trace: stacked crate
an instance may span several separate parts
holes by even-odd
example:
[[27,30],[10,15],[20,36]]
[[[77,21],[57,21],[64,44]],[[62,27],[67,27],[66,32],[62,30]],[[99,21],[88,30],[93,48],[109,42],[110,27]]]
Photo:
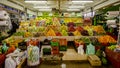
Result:
[[45,55],[51,55],[51,50],[50,41],[47,39],[45,39],[43,43],[42,41],[41,44],[43,46],[40,46],[41,50],[41,54],[44,56]]
[[52,38],[51,45],[52,49],[51,53],[52,55],[56,55],[59,54],[59,39],[55,38],[53,40]]
[[59,45],[59,50],[62,51],[66,51],[67,49],[67,40],[63,38],[61,38],[60,40],[59,38],[60,47]]
[[46,45],[42,46],[41,51],[42,56],[47,55],[51,55],[51,46],[46,46],[48,45],[44,46]]

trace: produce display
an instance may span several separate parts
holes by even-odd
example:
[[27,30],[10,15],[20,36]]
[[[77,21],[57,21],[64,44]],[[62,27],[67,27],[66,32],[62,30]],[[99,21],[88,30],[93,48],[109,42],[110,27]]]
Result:
[[63,35],[61,36],[68,36],[68,34],[66,30],[62,30],[61,34]]
[[62,18],[52,17],[38,17],[34,20],[30,20],[30,22],[22,22],[20,25],[20,27],[14,35],[17,36],[32,37],[48,36],[96,36],[98,33],[98,35],[104,33],[105,33],[105,32],[102,26],[79,26],[76,24],[74,24],[78,21],[76,20],[79,19],[79,23],[81,19],[81,23],[82,21],[83,23],[82,18],[75,18],[77,19],[73,18],[64,18],[63,20],[67,22],[65,23],[64,21],[64,24],[61,24],[60,22]]
[[105,31],[102,26],[98,25],[99,26],[94,26],[92,27],[94,31],[95,31],[99,34],[105,34]]
[[81,18],[61,18],[62,21],[63,19],[65,23],[73,22],[78,23],[83,23],[83,19]]
[[47,33],[46,36],[56,36],[56,35],[54,30],[50,28]]
[[24,33],[26,32],[19,31],[15,33],[14,32],[14,36],[24,36]]
[[102,43],[106,43],[104,44],[111,43],[116,43],[117,41],[115,39],[108,35],[104,35],[106,36],[100,36],[98,39],[99,42]]
[[9,45],[10,46],[15,45],[13,46],[18,47],[18,43],[23,41],[23,39],[22,38],[18,38],[17,36],[17,40],[15,37],[12,36],[2,41],[8,43]]
[[87,30],[82,30],[81,33],[81,35],[85,36],[89,36],[89,34]]
[[108,49],[113,50],[117,48],[117,46],[116,45],[112,45],[108,47]]
[[74,36],[81,36],[81,34],[77,29],[74,33],[73,31]]

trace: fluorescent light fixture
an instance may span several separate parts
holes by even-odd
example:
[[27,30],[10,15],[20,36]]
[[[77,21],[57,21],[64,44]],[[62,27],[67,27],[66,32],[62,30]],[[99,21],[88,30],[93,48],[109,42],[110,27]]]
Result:
[[69,8],[84,8],[86,6],[69,6]]
[[25,3],[37,3],[44,4],[48,2],[46,1],[39,1],[29,0],[25,0]]
[[33,8],[37,8],[48,9],[51,7],[47,6],[36,6]]
[[80,9],[67,9],[67,11],[80,11]]
[[90,0],[82,0],[78,1],[79,0],[75,1],[71,1],[74,3],[90,3],[94,1]]
[[52,11],[52,9],[39,9],[39,11]]

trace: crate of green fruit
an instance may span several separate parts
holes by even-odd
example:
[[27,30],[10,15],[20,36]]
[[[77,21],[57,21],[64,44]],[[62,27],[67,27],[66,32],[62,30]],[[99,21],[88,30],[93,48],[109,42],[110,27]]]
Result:
[[67,50],[67,46],[60,46],[59,49],[61,51],[66,51]]
[[59,42],[52,42],[51,40],[51,46],[59,46]]

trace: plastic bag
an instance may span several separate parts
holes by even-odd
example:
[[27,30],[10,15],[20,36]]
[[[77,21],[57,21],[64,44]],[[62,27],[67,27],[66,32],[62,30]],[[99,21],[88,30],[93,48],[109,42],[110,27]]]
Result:
[[95,47],[90,43],[91,44],[87,45],[86,53],[87,55],[91,54],[95,54]]
[[79,45],[78,50],[78,54],[79,54],[83,55],[84,53],[83,45]]
[[16,62],[10,57],[6,59],[5,62],[5,68],[16,68]]
[[27,56],[27,62],[29,66],[34,66],[39,64],[40,63],[39,60],[40,57],[39,52],[39,48],[36,46],[30,46],[32,45],[28,46],[27,51],[28,55]]

